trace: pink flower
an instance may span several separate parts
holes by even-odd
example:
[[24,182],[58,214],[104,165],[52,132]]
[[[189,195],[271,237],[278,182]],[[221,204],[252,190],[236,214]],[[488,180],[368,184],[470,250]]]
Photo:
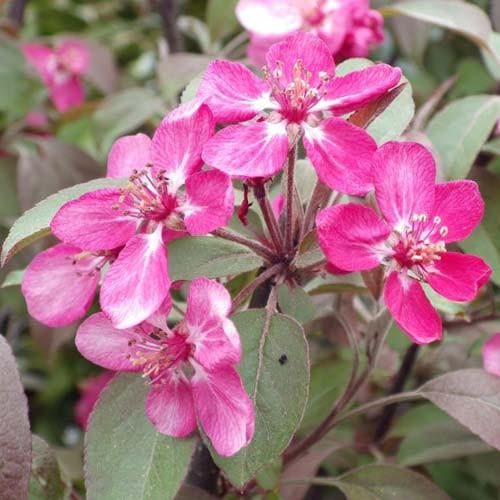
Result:
[[483,361],[484,369],[488,372],[496,376],[500,376],[500,333],[497,333],[487,340],[484,344],[482,349]]
[[237,6],[236,13],[240,23],[250,32],[250,43],[248,49],[248,56],[255,65],[260,66],[265,63],[265,55],[270,46],[299,30],[309,32],[321,38],[326,44],[330,52],[338,59],[344,59],[350,57],[366,57],[373,46],[382,42],[384,38],[383,27],[383,17],[376,11],[370,9],[370,0],[240,0]]
[[419,144],[390,142],[380,148],[374,157],[374,173],[375,195],[381,216],[371,208],[352,203],[334,206],[323,210],[317,217],[318,237],[322,249],[331,264],[346,271],[361,271],[373,269],[382,264],[387,268],[383,299],[398,325],[417,343],[427,343],[440,339],[442,335],[442,324],[439,316],[424,293],[421,283],[427,283],[437,292],[452,301],[469,301],[474,299],[480,287],[487,282],[491,274],[491,268],[479,257],[446,250],[446,244],[467,238],[479,223],[483,215],[484,206],[477,184],[469,180],[435,183],[436,167],[432,154]]
[[27,268],[24,274],[22,284],[22,292],[25,298],[30,315],[39,321],[51,327],[60,327],[68,325],[80,319],[85,315],[92,304],[101,278],[101,269],[116,258],[117,251],[86,252],[69,244],[60,243],[38,254]]
[[80,77],[87,72],[90,62],[90,51],[84,42],[77,40],[67,40],[52,48],[39,44],[23,44],[22,49],[26,58],[36,69],[48,89],[54,105],[58,111],[65,112],[84,103],[84,89]]
[[75,420],[82,429],[86,430],[87,428],[89,418],[99,398],[102,391],[113,377],[115,373],[107,371],[96,376],[85,379],[80,385],[79,388],[81,395],[75,406]]
[[146,322],[132,329],[116,330],[103,313],[94,314],[83,323],[77,333],[76,344],[79,351],[92,362],[105,368],[116,371],[142,372],[150,379],[151,387],[146,403],[146,414],[158,431],[169,436],[184,437],[195,431],[197,421],[213,444],[218,453],[225,456],[233,455],[250,442],[254,431],[254,411],[252,402],[246,393],[239,375],[234,366],[240,361],[241,349],[239,335],[233,323],[228,318],[231,308],[230,295],[224,287],[216,282],[205,278],[197,278],[190,283],[185,318],[173,330],[169,329],[165,317],[161,322],[157,317],[153,324]]
[[203,158],[206,163],[230,175],[243,178],[270,177],[282,169],[290,147],[302,137],[307,154],[322,181],[330,187],[349,194],[364,195],[372,188],[371,159],[376,149],[375,141],[363,130],[336,116],[351,112],[383,94],[399,82],[401,74],[400,70],[384,64],[378,64],[342,77],[335,77],[335,65],[327,46],[318,38],[310,34],[296,33],[285,40],[272,46],[267,55],[267,66],[264,70],[265,80],[260,79],[241,64],[227,61],[215,61],[207,69],[197,94],[210,106],[217,123],[244,122],[226,127],[215,135],[203,148]]
[[109,188],[91,192],[65,204],[57,213],[51,223],[52,232],[64,243],[95,253],[123,248],[104,276],[100,297],[101,307],[117,328],[128,328],[144,321],[155,312],[166,299],[170,286],[167,256],[165,245],[174,238],[187,234],[196,235],[206,234],[228,223],[233,211],[233,192],[230,178],[218,171],[202,171],[201,149],[213,132],[214,126],[212,114],[207,106],[194,103],[173,112],[165,118],[151,140],[144,133],[120,138],[113,146],[108,159],[108,175],[112,177],[130,177],[126,188]]

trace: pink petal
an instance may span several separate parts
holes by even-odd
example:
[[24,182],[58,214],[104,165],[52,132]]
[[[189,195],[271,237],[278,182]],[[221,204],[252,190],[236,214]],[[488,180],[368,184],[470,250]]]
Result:
[[101,307],[117,328],[128,328],[140,323],[157,311],[167,296],[170,285],[170,280],[168,276],[167,258],[161,234],[161,225],[151,234],[137,234],[129,241],[105,275],[100,297]]
[[53,72],[51,61],[52,59],[55,64],[55,54],[53,50],[45,45],[37,44],[28,44],[30,43],[21,45],[21,49],[28,62],[35,67],[42,78],[46,82],[52,78]]
[[184,222],[188,231],[192,235],[201,235],[206,234],[220,227],[227,225],[232,215],[234,207],[234,195],[231,180],[228,176],[221,172],[216,170],[199,172],[189,177],[186,181],[186,199],[185,203],[181,208],[184,214]]
[[484,214],[484,203],[478,185],[474,181],[466,180],[460,180],[441,183],[436,185],[435,197],[434,216],[438,216],[441,220],[440,227],[445,226],[447,229],[446,235],[435,231],[434,239],[449,242],[460,241],[466,239],[479,224]]
[[331,188],[347,194],[356,195],[364,195],[373,188],[372,158],[377,148],[375,141],[364,130],[338,118],[331,118],[324,121],[317,127],[305,126],[304,143],[307,154],[313,165],[321,181]]
[[61,240],[89,251],[110,250],[123,246],[136,232],[137,220],[123,213],[128,207],[127,198],[120,204],[121,190],[113,188],[107,188],[85,194],[63,205],[52,219],[51,226],[52,232]]
[[295,6],[293,0],[240,0],[237,5],[236,12],[238,19],[244,28],[255,34],[262,36],[281,36],[289,34],[301,28],[303,20],[300,10]]
[[92,304],[100,278],[100,272],[95,269],[95,259],[92,255],[75,261],[75,257],[82,253],[80,249],[66,244],[58,244],[38,254],[33,260],[25,271],[22,283],[22,292],[25,298],[30,315],[39,321],[51,327],[60,327],[70,324],[84,316]]
[[155,168],[164,171],[169,179],[169,186],[173,194],[184,183],[187,177],[201,168],[203,163],[201,156],[202,148],[214,132],[214,121],[210,109],[205,105],[197,105],[196,107],[182,108],[165,117],[156,131],[152,140],[151,157]]
[[81,40],[71,39],[73,40],[66,40],[56,47],[55,52],[60,62],[64,64],[65,67],[74,74],[81,75],[86,73],[90,65],[90,52],[89,48],[85,42]]
[[329,109],[336,114],[344,114],[355,110],[381,96],[398,84],[401,78],[401,70],[386,64],[377,64],[358,71],[352,72],[342,77],[333,78],[328,86],[326,96],[322,98],[312,110],[325,110]]
[[153,386],[148,395],[146,401],[146,415],[157,430],[161,433],[166,435],[180,438],[191,434],[196,428],[196,419],[190,384],[181,376],[177,376],[173,373],[173,377],[168,380],[164,378],[161,385]]
[[222,362],[226,364],[234,364],[240,362],[241,348],[239,335],[234,325],[227,317],[230,312],[232,304],[230,295],[224,286],[215,281],[204,278],[197,278],[190,283],[185,320],[190,336],[190,340],[196,347],[194,354],[195,359],[204,367],[209,368]]
[[112,146],[108,156],[107,169],[107,177],[119,178],[131,176],[135,170],[140,170],[150,163],[150,158],[151,140],[146,134],[138,133],[139,134],[119,138]]
[[196,96],[202,99],[210,108],[217,123],[228,123],[244,121],[251,119],[270,104],[269,98],[270,92],[268,85],[240,63],[218,60],[211,63],[205,72]]
[[395,271],[390,274],[385,285],[384,292],[384,301],[396,322],[404,332],[406,332],[412,341],[418,344],[426,344],[442,339],[442,324],[439,316],[426,296],[421,285],[415,280],[408,277],[401,273]]
[[476,296],[480,287],[486,283],[491,275],[492,271],[490,267],[480,258],[475,256],[453,252],[447,252],[441,255],[441,259],[435,262],[434,266],[426,275],[426,280],[434,290],[445,297],[450,300],[463,302],[473,300]]
[[424,214],[428,217],[432,216],[434,205],[436,166],[432,154],[420,144],[407,142],[388,142],[378,149],[373,159],[373,168],[376,198],[380,209],[388,222],[400,230],[412,220],[412,216]]
[[82,429],[86,429],[90,415],[94,407],[97,402],[102,391],[110,380],[114,377],[114,373],[110,371],[106,371],[97,376],[85,379],[82,384],[79,384],[81,395],[76,404],[74,409],[75,419]]
[[278,219],[279,219],[283,211],[285,206],[286,200],[285,196],[283,194],[279,194],[272,200],[271,205],[271,206],[274,216]]
[[266,63],[266,55],[270,47],[276,42],[280,41],[280,37],[264,37],[250,33],[250,40],[249,44],[247,48],[247,54],[249,59],[253,65],[259,68],[263,67]]
[[500,376],[500,333],[497,333],[485,342],[483,346],[482,350],[484,369],[488,372],[496,376]]
[[299,31],[284,39],[286,40],[274,44],[269,50],[266,57],[268,67],[271,74],[277,69],[282,69],[283,76],[280,81],[289,83],[294,81],[294,67],[296,62],[300,60],[304,68],[312,74],[309,80],[310,85],[317,88],[321,82],[320,72],[332,76],[334,75],[335,65],[332,56],[326,44],[319,38],[312,34]]
[[52,81],[49,84],[50,95],[56,109],[60,112],[66,112],[73,108],[80,106],[85,100],[85,92],[82,83],[77,75],[73,75],[63,81],[59,82]]
[[391,232],[391,228],[370,208],[352,203],[329,207],[320,212],[316,220],[319,243],[328,261],[336,267],[344,271],[357,271],[368,270],[376,267],[380,264],[385,252],[384,244]]
[[245,390],[239,375],[233,367],[227,366],[222,366],[213,370],[205,372],[197,369],[192,381],[193,399],[198,420],[217,452],[223,456],[230,456],[236,453],[251,441],[254,431],[255,417],[253,404]]
[[244,178],[267,177],[274,175],[282,169],[287,156],[289,143],[286,128],[286,123],[283,121],[279,123],[270,123],[266,121],[262,121],[244,125],[235,125],[226,127],[216,134],[205,146],[203,150],[203,159],[209,165],[229,175]]
[[111,322],[104,313],[100,312],[91,316],[81,324],[77,332],[75,343],[78,350],[84,357],[93,363],[104,368],[115,371],[127,371],[131,372],[142,371],[138,365],[134,365],[128,358],[130,351],[129,342],[140,339],[140,336],[131,329],[124,329],[120,330],[114,327]]

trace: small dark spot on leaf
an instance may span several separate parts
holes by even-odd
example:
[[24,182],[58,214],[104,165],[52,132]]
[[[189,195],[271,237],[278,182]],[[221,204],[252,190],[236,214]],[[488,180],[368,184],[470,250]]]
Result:
[[280,360],[278,360],[281,365],[287,364],[286,363],[288,360],[288,358],[286,354],[282,354],[279,359]]

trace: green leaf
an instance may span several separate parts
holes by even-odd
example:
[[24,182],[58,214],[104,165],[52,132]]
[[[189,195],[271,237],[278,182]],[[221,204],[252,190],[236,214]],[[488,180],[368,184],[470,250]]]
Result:
[[235,32],[239,25],[235,12],[236,6],[239,0],[208,0],[206,11],[206,20],[210,35],[212,41],[218,41]]
[[32,473],[30,481],[29,500],[59,500],[68,499],[71,491],[70,485],[63,481],[57,459],[54,452],[43,439],[33,434],[32,439]]
[[162,100],[151,90],[147,88],[130,88],[106,98],[100,108],[95,112],[94,117],[96,125],[96,135],[100,140],[100,149],[102,154],[107,154],[114,140],[118,137],[126,133],[133,131],[155,116],[162,116],[165,111],[165,106]]
[[0,287],[1,288],[5,288],[13,286],[20,286],[22,282],[23,277],[25,270],[16,270],[9,272],[9,273],[5,278]]
[[172,280],[190,280],[200,276],[212,278],[234,275],[253,270],[258,268],[263,264],[262,259],[246,247],[236,243],[208,236],[188,237],[175,240],[168,246],[170,275]]
[[254,401],[256,413],[255,433],[252,441],[248,446],[232,457],[224,458],[212,453],[215,461],[223,470],[233,485],[241,487],[255,476],[257,472],[270,463],[276,461],[291,440],[301,421],[307,401],[309,381],[309,365],[308,346],[302,328],[295,320],[281,314],[273,314],[266,330],[265,310],[250,310],[236,314],[233,319],[242,339],[244,357],[239,367],[246,389]]
[[50,196],[36,205],[31,209],[25,212],[14,224],[10,230],[2,248],[1,261],[2,266],[14,255],[31,243],[49,234],[50,234],[50,222],[60,207],[65,203],[91,191],[103,188],[123,185],[123,179],[98,179],[62,190]]
[[396,499],[415,500],[450,500],[446,494],[424,476],[410,470],[390,465],[369,465],[347,473],[335,479],[321,478],[311,480],[311,484],[319,484],[335,486],[342,491],[348,500],[392,500]]
[[122,500],[140,500],[173,499],[186,475],[196,441],[194,438],[182,439],[171,438],[157,432],[145,415],[145,398],[149,389],[141,376],[130,374],[117,376],[103,392],[91,417],[89,428],[85,436],[85,471],[87,495],[91,499]]
[[492,28],[488,16],[479,8],[469,3],[455,0],[410,0],[383,7],[380,11],[385,15],[402,15],[430,23],[459,33],[468,38],[475,43],[480,46],[489,48],[489,38]]
[[0,159],[0,216],[6,223],[10,218],[18,216],[20,212],[17,191],[16,179],[17,171],[17,159],[13,157],[4,157]]
[[3,495],[8,491],[7,499],[27,499],[31,467],[31,437],[27,401],[17,368],[15,359],[10,347],[4,337],[0,335],[0,398],[2,402],[2,409],[0,413],[0,448],[1,452],[0,469],[0,491]]
[[304,324],[314,319],[316,313],[316,309],[312,300],[304,289],[296,286],[292,288],[287,284],[283,283],[278,288],[278,301],[280,308],[283,313],[296,319],[299,323]]
[[[366,130],[379,144],[398,138],[406,129],[413,118],[415,111],[415,106],[412,95],[412,87],[406,78],[402,77],[399,84],[406,83],[406,87],[403,90],[385,110],[370,123]],[[373,62],[362,58],[353,58],[342,63],[337,67],[336,74],[342,76],[354,71],[361,70],[374,64]]]
[[196,95],[199,86],[202,80],[202,75],[200,74],[191,80],[187,85],[183,91],[180,99],[181,103],[185,103],[193,99]]
[[315,230],[308,233],[301,242],[298,254],[295,260],[295,264],[298,269],[303,269],[321,262],[326,262],[325,257],[318,243],[316,232]]
[[429,123],[427,133],[439,156],[444,174],[447,179],[462,179],[467,177],[473,163],[495,124],[500,117],[500,97],[487,95],[465,97],[451,103],[433,117]]

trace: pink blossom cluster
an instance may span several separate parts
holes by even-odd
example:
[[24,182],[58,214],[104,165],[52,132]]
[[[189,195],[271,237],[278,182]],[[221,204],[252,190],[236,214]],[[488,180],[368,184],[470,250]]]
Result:
[[52,48],[43,44],[28,43],[23,45],[22,49],[26,59],[36,70],[49,91],[50,97],[56,109],[61,112],[65,112],[82,104],[86,98],[81,78],[89,70],[90,60],[90,51],[86,44],[78,40],[66,40]]
[[378,12],[371,9],[369,0],[239,0],[236,11],[239,21],[250,34],[250,43],[248,49],[248,56],[255,65],[260,66],[265,63],[266,52],[272,45],[298,30],[306,31],[314,34],[323,40],[338,61],[352,57],[366,57],[372,48],[384,40],[383,25],[383,16]]
[[[171,308],[168,245],[173,239],[190,235],[207,235],[228,224],[234,209],[232,178],[260,184],[279,173],[301,143],[321,182],[333,190],[356,197],[354,201],[327,207],[316,218],[317,237],[329,265],[342,272],[365,271],[384,266],[385,280],[383,300],[396,321],[415,343],[428,343],[442,338],[442,321],[425,294],[424,284],[453,301],[471,301],[490,277],[491,269],[481,258],[460,253],[448,245],[467,238],[481,220],[484,208],[477,185],[470,180],[436,183],[436,166],[431,153],[417,143],[391,142],[379,147],[366,131],[348,122],[345,116],[387,93],[400,82],[401,70],[381,63],[338,77],[329,47],[314,34],[298,32],[273,45],[267,53],[263,80],[239,63],[215,60],[206,71],[195,99],[166,115],[152,138],[142,134],[120,138],[113,146],[108,157],[108,177],[129,179],[125,187],[107,188],[88,193],[62,206],[51,222],[52,233],[62,242],[38,255],[25,272],[22,287],[31,315],[50,326],[61,326],[85,317],[99,286],[101,311],[87,318],[79,328],[76,339],[77,348],[90,361],[109,370],[142,372],[152,383],[145,407],[148,417],[160,432],[173,436],[186,436],[200,425],[220,455],[233,455],[252,439],[254,424],[254,408],[235,367],[241,359],[240,337],[230,317],[233,307],[230,295],[221,283],[202,277],[190,281],[185,316],[175,327],[166,321]],[[293,259],[288,251],[276,256],[285,268]],[[289,200],[279,197],[273,208],[278,215]]]

